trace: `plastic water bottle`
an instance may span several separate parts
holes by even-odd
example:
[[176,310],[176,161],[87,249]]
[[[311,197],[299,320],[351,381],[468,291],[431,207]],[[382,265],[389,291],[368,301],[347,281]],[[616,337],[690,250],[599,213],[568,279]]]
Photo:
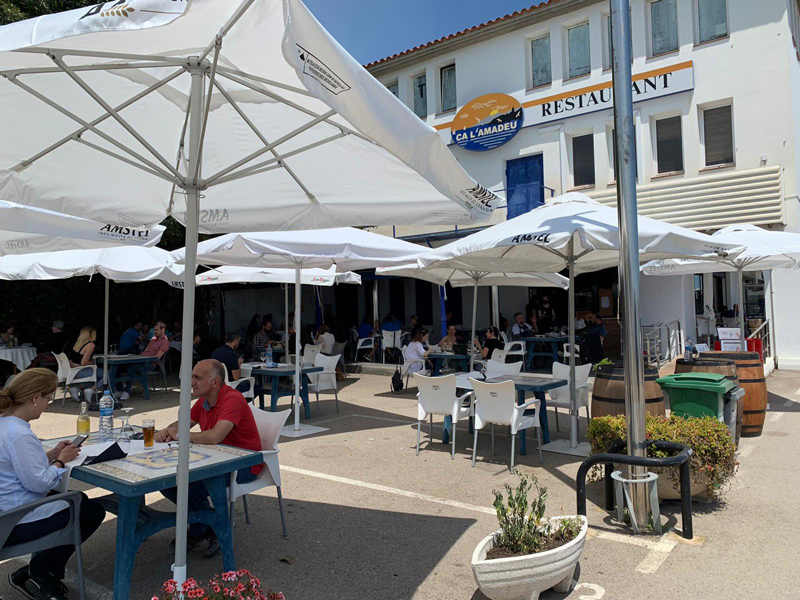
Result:
[[110,390],[106,389],[99,403],[100,413],[100,424],[99,435],[101,440],[105,441],[109,441],[113,440],[113,419],[114,401],[111,395]]
[[272,366],[273,364],[273,350],[271,345],[267,347],[266,354],[266,362],[267,366]]
[[690,362],[694,360],[694,346],[693,342],[691,338],[687,338],[686,340],[684,352],[684,360]]

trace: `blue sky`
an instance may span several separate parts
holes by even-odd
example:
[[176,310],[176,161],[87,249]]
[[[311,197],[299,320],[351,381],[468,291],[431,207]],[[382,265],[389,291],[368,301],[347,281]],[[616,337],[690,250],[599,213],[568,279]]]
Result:
[[490,2],[474,0],[305,0],[305,3],[327,30],[362,64],[377,60],[418,45],[533,5],[538,4],[543,0],[494,0]]

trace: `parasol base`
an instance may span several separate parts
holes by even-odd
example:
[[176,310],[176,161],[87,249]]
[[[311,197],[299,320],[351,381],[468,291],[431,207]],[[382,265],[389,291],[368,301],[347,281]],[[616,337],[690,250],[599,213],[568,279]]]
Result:
[[281,430],[280,436],[294,438],[302,437],[328,431],[329,429],[311,425],[301,424],[297,430],[295,430],[295,424],[287,424]]
[[590,444],[585,442],[577,444],[577,446],[573,448],[570,444],[570,440],[566,439],[558,439],[542,446],[542,450],[555,453],[586,457],[590,456]]

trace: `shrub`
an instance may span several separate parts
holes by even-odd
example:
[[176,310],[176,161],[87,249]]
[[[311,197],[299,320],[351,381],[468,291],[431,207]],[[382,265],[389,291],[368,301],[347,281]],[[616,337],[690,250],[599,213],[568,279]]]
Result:
[[[690,468],[692,483],[706,485],[709,498],[720,493],[722,487],[735,475],[738,465],[735,456],[735,446],[727,426],[713,417],[695,418],[685,418],[673,415],[669,418],[646,414],[646,439],[682,443],[692,448],[693,452],[690,462]],[[604,453],[615,441],[626,441],[626,423],[624,415],[596,417],[590,420],[587,434],[590,441],[592,454]],[[679,469],[671,467],[668,471],[676,489],[680,486]],[[648,456],[662,458],[668,456],[667,452],[657,450],[651,447],[648,451]],[[599,465],[592,474],[593,479],[598,479],[601,475]]]

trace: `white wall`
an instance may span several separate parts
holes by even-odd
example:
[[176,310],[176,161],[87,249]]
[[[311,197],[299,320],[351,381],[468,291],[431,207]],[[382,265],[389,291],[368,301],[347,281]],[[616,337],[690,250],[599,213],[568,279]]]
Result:
[[641,322],[645,325],[654,325],[660,323],[668,323],[674,320],[680,320],[682,334],[683,339],[679,339],[677,334],[673,334],[673,338],[669,342],[666,338],[666,332],[662,327],[662,355],[667,355],[668,343],[672,345],[674,355],[681,347],[686,337],[695,337],[695,323],[693,293],[693,275],[667,276],[649,276],[643,274],[640,279],[640,300]]

